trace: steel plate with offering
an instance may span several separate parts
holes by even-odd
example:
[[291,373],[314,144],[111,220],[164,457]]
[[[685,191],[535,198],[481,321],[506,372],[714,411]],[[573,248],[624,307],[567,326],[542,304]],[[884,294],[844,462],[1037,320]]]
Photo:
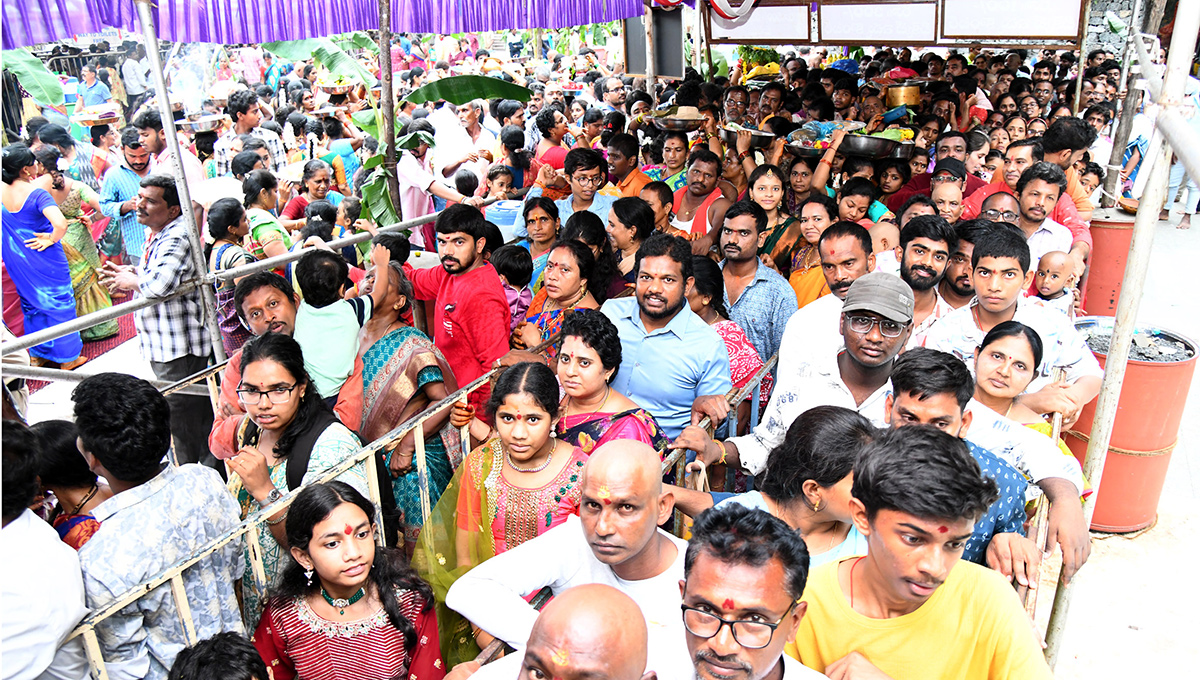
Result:
[[176,125],[181,128],[188,129],[194,132],[204,132],[214,130],[220,127],[227,118],[226,114],[215,114],[199,115],[189,114],[185,119],[176,121]]
[[689,132],[697,130],[704,126],[706,119],[696,107],[683,106],[681,107],[673,107],[661,113],[648,115],[649,120],[660,130]]
[[349,93],[355,86],[355,82],[344,76],[337,76],[330,79],[328,77],[322,78],[318,78],[317,84],[322,90],[331,95],[339,95]]
[[777,138],[773,133],[756,130],[736,124],[728,124],[721,128],[720,135],[723,142],[728,148],[736,148],[737,139],[739,131],[746,131],[751,133],[750,149],[760,149],[765,148]]
[[101,104],[91,107],[84,108],[75,112],[75,114],[71,117],[71,121],[79,125],[86,127],[101,125],[110,125],[119,121],[121,114],[117,104]]

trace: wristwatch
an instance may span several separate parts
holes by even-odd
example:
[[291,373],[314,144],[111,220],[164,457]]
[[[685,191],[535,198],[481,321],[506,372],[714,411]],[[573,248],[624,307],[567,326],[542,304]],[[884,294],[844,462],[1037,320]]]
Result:
[[272,488],[267,497],[266,501],[263,505],[264,507],[273,504],[278,501],[282,499],[283,495],[277,488]]

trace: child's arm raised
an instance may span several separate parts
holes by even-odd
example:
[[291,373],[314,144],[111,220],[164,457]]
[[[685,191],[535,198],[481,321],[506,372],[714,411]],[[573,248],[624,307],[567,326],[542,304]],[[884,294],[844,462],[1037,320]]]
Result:
[[375,279],[374,284],[369,295],[372,302],[372,311],[370,315],[374,316],[383,303],[387,292],[389,277],[388,269],[390,258],[390,251],[385,247],[377,243],[372,247],[370,258]]

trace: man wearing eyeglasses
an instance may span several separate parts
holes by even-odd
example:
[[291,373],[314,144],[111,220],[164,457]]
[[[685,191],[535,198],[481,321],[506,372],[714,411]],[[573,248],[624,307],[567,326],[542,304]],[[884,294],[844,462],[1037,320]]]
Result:
[[874,272],[859,277],[848,287],[839,324],[845,347],[835,353],[799,358],[785,345],[781,350],[777,381],[761,423],[748,434],[717,443],[710,439],[706,431],[694,425],[686,428],[670,447],[694,450],[706,464],[721,463],[759,475],[764,469],[769,452],[782,442],[791,423],[803,412],[820,405],[840,406],[857,411],[882,427],[883,407],[895,358],[905,346],[912,330],[914,299],[912,289],[897,276],[881,272]]
[[[608,163],[597,150],[576,148],[567,152],[563,164],[563,174],[559,174],[548,164],[542,166],[535,185],[526,196],[527,201],[543,194],[545,187],[552,186],[560,189],[569,187],[572,195],[554,202],[564,222],[575,212],[586,210],[596,214],[606,225],[611,206],[621,196],[601,195],[597,193],[607,182]],[[525,235],[518,230],[519,237]]]
[[[981,217],[994,221],[1002,221],[1017,225],[1020,213],[1018,201],[1014,200],[1015,209],[1004,209],[999,213],[984,214],[985,200],[994,211],[998,206],[991,204],[991,199],[1000,193],[1016,196],[1018,182],[1025,170],[1044,159],[1043,147],[1038,140],[1025,139],[1010,143],[1005,152],[1005,163],[1000,176],[1002,181],[996,181],[968,196],[964,202],[961,219],[966,220]],[[1054,204],[1048,216],[1050,220],[1066,227],[1077,240],[1072,247],[1085,242],[1090,250],[1090,232],[1069,193],[1064,192]],[[1078,261],[1080,267],[1083,261],[1082,256]]]
[[697,517],[685,559],[685,576],[680,585],[683,600],[682,611],[687,643],[698,680],[790,680],[825,677],[784,653],[785,646],[794,639],[808,606],[800,601],[808,578],[809,555],[802,537],[781,520],[761,510],[728,504],[708,510]]
[[624,84],[621,79],[614,77],[610,77],[603,80],[603,85],[597,85],[596,90],[596,95],[599,100],[598,107],[606,113],[622,110],[626,99],[626,94]]
[[935,143],[935,169],[933,174],[921,173],[914,174],[908,183],[887,200],[887,206],[897,213],[911,197],[918,194],[929,196],[939,181],[938,176],[941,171],[953,167],[952,173],[961,181],[960,187],[964,196],[968,196],[987,187],[984,180],[972,174],[967,173],[964,165],[967,153],[965,136],[960,132],[952,130],[942,133]]
[[749,94],[746,88],[740,85],[729,88],[726,92],[724,106],[725,122],[734,124],[745,125],[749,122],[747,119],[747,114],[749,102]]

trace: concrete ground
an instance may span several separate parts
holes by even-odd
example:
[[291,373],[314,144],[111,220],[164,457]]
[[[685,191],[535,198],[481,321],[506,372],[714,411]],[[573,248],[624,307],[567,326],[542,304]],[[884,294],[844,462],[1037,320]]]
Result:
[[[1127,535],[1093,533],[1093,553],[1077,577],[1056,677],[1064,680],[1145,677],[1188,677],[1200,667],[1196,606],[1200,601],[1200,582],[1188,575],[1200,561],[1200,544],[1190,532],[1200,532],[1200,376],[1193,380],[1176,449],[1171,461],[1156,523],[1145,531]],[[1180,215],[1175,213],[1169,223],[1160,223],[1156,233],[1150,270],[1139,314],[1139,322],[1160,325],[1200,342],[1200,314],[1191,289],[1190,267],[1200,260],[1200,222],[1190,231],[1177,230]],[[134,339],[81,367],[80,373],[122,371],[150,379],[154,378]],[[70,418],[70,384],[59,382],[31,396],[30,422],[54,418]],[[1046,562],[1036,622],[1043,635],[1051,608],[1053,580],[1059,561],[1057,554]]]
[[[1156,523],[1142,532],[1126,535],[1093,533],[1093,553],[1077,576],[1055,677],[1062,679],[1152,677],[1188,677],[1200,666],[1200,646],[1195,643],[1200,628],[1195,609],[1200,600],[1200,584],[1187,574],[1200,562],[1200,546],[1192,532],[1200,532],[1200,375],[1193,380],[1185,409],[1178,444],[1172,456]],[[1200,257],[1200,221],[1189,231],[1176,229],[1181,214],[1175,213],[1170,221],[1160,223],[1155,236],[1151,265],[1138,317],[1140,323],[1159,325],[1200,342],[1200,314],[1191,289],[1191,268]],[[1051,607],[1052,577],[1046,579],[1047,572],[1057,573],[1058,556],[1053,557],[1053,569],[1045,569],[1037,620],[1043,633]]]

